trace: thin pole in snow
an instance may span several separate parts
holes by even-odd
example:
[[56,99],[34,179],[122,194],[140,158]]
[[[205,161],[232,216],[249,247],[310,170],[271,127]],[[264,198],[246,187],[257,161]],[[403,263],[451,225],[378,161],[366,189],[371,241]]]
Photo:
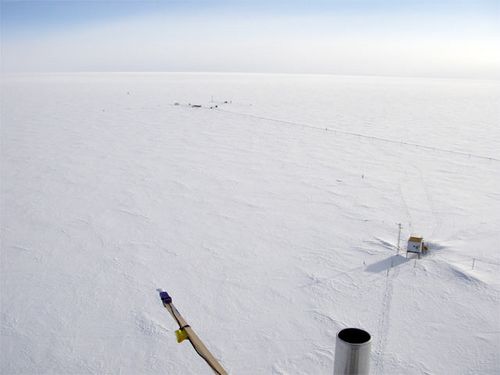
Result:
[[474,270],[475,264],[476,259],[474,257],[473,259],[472,266],[472,270]]
[[401,230],[402,226],[401,223],[398,223],[398,230],[399,228],[398,235],[397,248],[397,252],[399,255],[400,248],[400,244]]

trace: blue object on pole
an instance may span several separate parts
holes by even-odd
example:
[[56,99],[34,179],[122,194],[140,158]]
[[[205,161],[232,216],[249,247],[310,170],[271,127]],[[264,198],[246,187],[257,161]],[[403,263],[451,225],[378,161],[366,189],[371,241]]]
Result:
[[163,303],[165,303],[170,304],[172,301],[172,299],[167,292],[163,291],[160,292],[160,297]]

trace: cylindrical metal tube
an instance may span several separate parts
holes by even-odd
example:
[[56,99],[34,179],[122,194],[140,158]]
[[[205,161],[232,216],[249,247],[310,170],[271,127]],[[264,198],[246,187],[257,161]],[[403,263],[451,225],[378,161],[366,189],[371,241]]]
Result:
[[347,328],[342,330],[337,334],[335,354],[334,365],[334,375],[369,375],[369,367],[371,344],[371,337],[369,333],[361,329],[355,328]]

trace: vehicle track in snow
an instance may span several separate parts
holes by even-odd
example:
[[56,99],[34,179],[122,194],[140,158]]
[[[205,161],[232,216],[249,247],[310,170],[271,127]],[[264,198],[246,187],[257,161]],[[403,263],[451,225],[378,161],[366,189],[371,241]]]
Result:
[[410,232],[413,232],[412,223],[412,217],[405,198],[404,195],[402,188],[401,183],[399,185],[399,189],[401,200],[403,204],[407,216],[408,224],[408,228]]
[[[414,228],[414,223],[418,225],[418,229],[424,231],[421,233],[433,237],[439,228],[441,223],[436,212],[435,207],[421,170],[418,166],[411,164],[412,168],[417,171],[418,180],[412,179],[413,175],[409,177],[405,174],[406,179],[399,184],[399,190],[401,195],[401,199],[407,216],[409,232],[413,233]],[[384,355],[388,340],[390,324],[390,314],[394,285],[394,280],[398,277],[400,270],[399,266],[394,268],[394,258],[391,258],[391,264],[387,271],[385,282],[385,288],[382,300],[382,305],[377,328],[378,337],[375,346],[375,357],[374,374],[384,374]]]
[[[427,230],[424,234],[428,233],[432,238],[440,226],[440,222],[435,211],[434,204],[429,191],[425,183],[421,169],[412,164],[412,166],[418,173],[419,179],[417,184],[413,184],[413,180],[406,179],[403,183],[399,183],[399,188],[403,205],[407,215],[408,223],[408,227],[411,234],[413,231],[413,223],[415,219],[419,221],[419,228],[421,228],[420,222],[433,223],[430,227],[423,226]],[[400,267],[394,267],[394,257],[392,257],[390,266],[387,270],[385,282],[385,288],[382,303],[381,312],[379,318],[377,330],[378,336],[375,346],[375,363],[374,374],[384,374],[384,355],[387,344],[390,326],[390,313],[392,302],[394,281],[398,276],[400,271]],[[412,201],[413,205],[407,203]],[[416,207],[415,203],[420,203]]]
[[[434,207],[434,203],[431,198],[430,193],[425,183],[422,172],[418,166],[410,164],[413,169],[418,172],[409,177],[406,174],[406,178],[399,184],[399,188],[403,204],[408,217],[408,228],[411,234],[419,234],[432,237],[436,232],[440,224]],[[412,178],[416,175],[417,178]]]
[[385,288],[382,303],[381,311],[378,322],[377,331],[378,335],[375,347],[375,374],[384,374],[384,363],[383,359],[387,343],[390,324],[390,314],[393,292],[393,282],[397,277],[399,273],[399,267],[394,268],[394,257],[393,255],[390,266],[387,270],[385,280]]
[[427,185],[423,176],[422,170],[418,167],[414,165],[415,169],[418,171],[420,179],[421,185],[423,188],[428,206],[434,222],[433,228],[430,233],[430,238],[434,238],[434,237],[441,227],[442,223],[436,210],[434,201],[432,198]]

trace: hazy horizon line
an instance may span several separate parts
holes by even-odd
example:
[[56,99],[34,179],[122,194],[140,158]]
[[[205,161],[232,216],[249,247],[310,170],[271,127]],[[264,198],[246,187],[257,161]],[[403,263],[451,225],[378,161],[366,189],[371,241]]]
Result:
[[67,75],[90,74],[177,74],[210,75],[272,75],[295,76],[327,76],[350,77],[369,77],[392,78],[449,79],[475,80],[490,81],[499,81],[500,77],[488,76],[490,77],[447,75],[449,76],[429,75],[415,75],[393,74],[374,74],[338,73],[316,72],[269,72],[247,71],[198,71],[176,70],[131,70],[125,71],[85,70],[79,71],[0,71],[0,75],[6,76],[37,75]]

